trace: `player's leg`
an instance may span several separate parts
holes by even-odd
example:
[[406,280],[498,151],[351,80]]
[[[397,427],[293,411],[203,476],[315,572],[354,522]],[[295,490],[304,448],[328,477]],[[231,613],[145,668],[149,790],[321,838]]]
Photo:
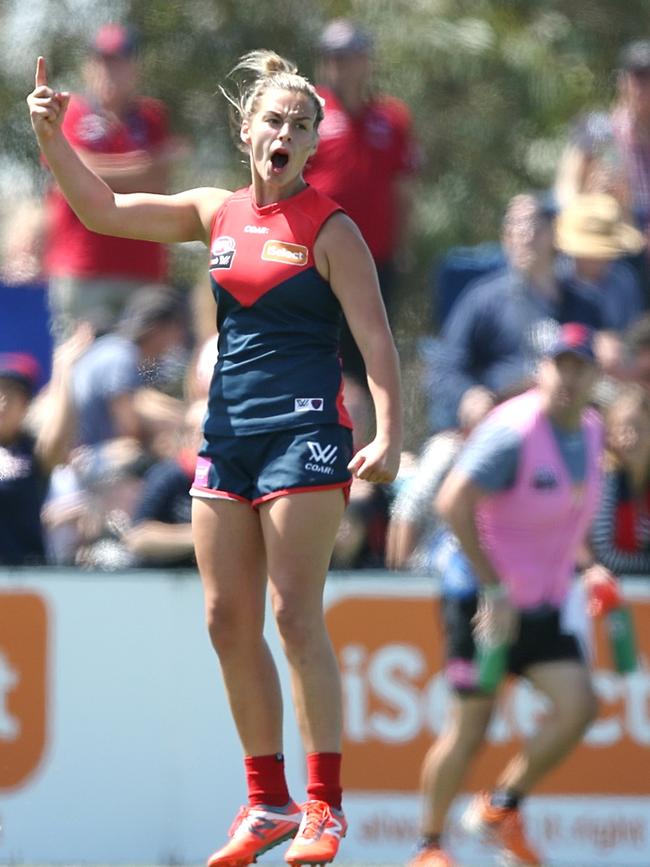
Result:
[[[421,785],[423,795],[422,848],[439,849],[449,808],[457,795],[471,763],[484,741],[486,730],[493,712],[494,698],[481,695],[457,695],[452,698],[450,721],[446,729],[429,750],[425,757],[422,770]],[[429,860],[415,859],[413,863],[431,864]]]
[[274,499],[259,508],[266,545],[271,600],[280,636],[289,662],[296,713],[306,753],[340,751],[342,722],[340,677],[337,664],[325,625],[323,610],[323,590],[335,538],[345,506],[341,489],[302,493]]
[[494,697],[477,690],[477,671],[474,663],[475,651],[472,621],[477,605],[476,594],[446,595],[441,599],[441,612],[445,636],[446,652],[445,674],[452,692],[450,714],[444,731],[427,753],[422,767],[421,784],[423,803],[420,838],[410,867],[451,867],[452,859],[443,849],[443,834],[449,809],[459,791],[468,768],[484,740],[494,705]]
[[565,758],[578,743],[597,713],[597,702],[587,666],[579,660],[558,660],[529,666],[525,674],[534,687],[547,696],[553,706],[534,737],[527,741],[520,753],[512,759],[497,782],[499,788],[510,789],[525,794],[531,790],[538,781]]
[[547,615],[522,615],[519,637],[510,659],[516,659],[514,670],[525,675],[533,685],[548,697],[553,708],[534,737],[528,740],[521,750],[508,764],[498,779],[495,790],[473,800],[462,822],[467,830],[482,834],[498,845],[514,864],[537,865],[542,863],[527,838],[519,807],[522,800],[542,777],[560,762],[576,744],[595,715],[596,702],[587,667],[575,636],[563,631],[558,612],[552,612]]
[[202,581],[206,621],[211,641],[218,656],[234,720],[246,755],[278,753],[282,751],[282,713],[281,696],[277,672],[263,634],[266,585],[266,565],[263,542],[258,514],[248,504],[222,499],[204,499],[195,497],[193,501],[192,523],[197,562]]
[[325,625],[323,610],[323,590],[335,537],[344,509],[344,497],[341,489],[311,491],[269,500],[259,507],[265,542],[272,605],[290,670],[293,695],[299,727],[307,755],[308,768],[307,801],[303,824],[286,857],[292,863],[323,863],[332,860],[338,849],[339,840],[346,830],[345,820],[341,812],[340,772],[342,725],[342,702],[339,670]]
[[301,818],[300,811],[291,800],[286,786],[282,753],[282,704],[278,675],[263,633],[266,584],[266,563],[259,517],[250,505],[232,500],[194,498],[192,521],[196,555],[203,586],[206,617],[210,637],[218,656],[232,713],[244,751],[249,798],[249,804],[240,811],[231,829],[229,843],[209,857],[209,867],[244,867],[269,848],[295,835]]

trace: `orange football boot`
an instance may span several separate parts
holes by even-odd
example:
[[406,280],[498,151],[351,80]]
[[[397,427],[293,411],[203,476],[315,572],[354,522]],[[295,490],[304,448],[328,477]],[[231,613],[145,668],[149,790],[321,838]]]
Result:
[[284,808],[272,808],[259,805],[241,807],[228,833],[230,840],[225,846],[211,855],[207,862],[207,867],[244,867],[255,862],[258,856],[297,834],[302,818],[301,808],[292,801]]
[[526,838],[521,814],[518,809],[495,807],[490,803],[490,794],[485,792],[472,800],[461,820],[462,828],[469,833],[500,849],[503,862],[510,867],[542,867],[542,861]]
[[337,854],[341,838],[345,836],[347,829],[347,822],[342,811],[338,810],[319,800],[311,800],[302,805],[303,817],[298,832],[285,856],[285,861],[293,867],[306,864],[319,865],[331,862]]

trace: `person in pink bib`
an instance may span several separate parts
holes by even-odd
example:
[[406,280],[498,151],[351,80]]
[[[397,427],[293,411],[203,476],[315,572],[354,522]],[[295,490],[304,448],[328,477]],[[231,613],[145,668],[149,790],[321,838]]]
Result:
[[445,817],[474,755],[483,742],[495,703],[495,690],[484,681],[480,656],[497,647],[504,672],[525,678],[549,700],[553,710],[498,777],[494,790],[473,798],[461,821],[464,830],[499,848],[509,864],[537,867],[543,863],[526,836],[519,806],[531,789],[574,748],[595,716],[597,704],[577,626],[570,622],[568,602],[576,566],[600,496],[603,437],[601,419],[588,405],[597,375],[592,331],[581,323],[560,325],[538,366],[535,387],[497,406],[476,429],[440,489],[435,505],[458,541],[465,566],[461,583],[443,574],[443,612],[447,649],[446,675],[452,691],[451,725],[425,756],[422,775],[424,802],[421,839],[411,867],[452,867],[452,857],[441,847]]
[[[243,747],[248,799],[231,826],[229,841],[209,858],[208,867],[245,867],[268,849],[294,838],[284,858],[292,865],[330,863],[348,826],[341,805],[342,700],[339,671],[323,618],[323,587],[352,476],[382,484],[396,478],[401,450],[401,405],[398,361],[371,255],[357,227],[336,202],[306,184],[302,172],[318,142],[324,104],[311,84],[287,60],[268,50],[244,56],[232,72],[240,90],[227,96],[238,121],[238,143],[250,161],[251,185],[234,193],[216,188],[194,189],[169,196],[146,193],[114,193],[77,155],[61,130],[70,95],[48,87],[44,58],[38,60],[34,92],[28,97],[32,124],[42,151],[67,201],[84,224],[95,232],[163,243],[200,240],[210,249],[210,286],[217,302],[218,350],[193,486],[192,530],[196,557],[203,584],[208,631],[220,663],[235,724]],[[278,673],[263,633],[267,587],[290,672],[295,710],[307,758],[307,801],[299,807],[288,794],[282,749],[283,710]],[[338,345],[342,315],[346,319],[363,355],[377,423],[374,438],[353,455],[350,417],[345,409]],[[215,797],[225,796],[228,786],[215,780]]]

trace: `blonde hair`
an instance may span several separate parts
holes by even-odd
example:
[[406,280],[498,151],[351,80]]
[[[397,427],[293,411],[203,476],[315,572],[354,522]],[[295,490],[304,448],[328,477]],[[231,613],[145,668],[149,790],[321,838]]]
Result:
[[[219,89],[231,107],[231,124],[238,137],[239,128],[243,120],[248,119],[255,113],[260,99],[265,92],[271,89],[283,90],[303,94],[311,100],[315,112],[314,127],[316,131],[324,115],[324,101],[317,93],[314,87],[307,78],[299,74],[296,65],[271,50],[255,50],[242,56],[227,76],[236,82],[237,93],[233,94],[221,85]],[[245,149],[238,140],[238,146]]]

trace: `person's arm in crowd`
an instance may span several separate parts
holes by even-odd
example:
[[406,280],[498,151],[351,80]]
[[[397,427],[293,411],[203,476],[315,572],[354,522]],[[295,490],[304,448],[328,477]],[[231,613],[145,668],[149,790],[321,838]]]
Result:
[[77,328],[70,338],[60,345],[55,351],[53,357],[51,379],[43,395],[39,400],[39,408],[40,422],[35,445],[35,452],[42,468],[48,473],[56,466],[67,461],[74,439],[76,420],[72,395],[72,370],[74,365],[92,342],[94,336],[90,324],[83,322]]
[[194,550],[191,523],[173,524],[152,520],[144,520],[129,529],[124,538],[125,543],[131,552],[140,560],[151,560],[172,562],[185,559],[193,554]]
[[592,524],[589,542],[595,561],[615,575],[650,575],[650,547],[634,552],[627,551],[617,547],[615,537],[616,517],[618,506],[616,477],[613,473],[606,475],[598,512]]
[[395,480],[399,466],[402,440],[402,413],[399,362],[380,293],[376,269],[366,244],[355,224],[343,213],[335,213],[325,224],[316,241],[315,252],[318,271],[328,279],[333,291],[338,298],[353,336],[360,350],[366,367],[368,383],[375,410],[376,431],[374,439],[354,456],[349,469],[358,476],[368,481],[381,483]]
[[169,196],[150,193],[115,194],[108,185],[86,165],[64,136],[61,126],[70,97],[69,93],[55,91],[48,86],[44,59],[40,57],[37,64],[34,91],[27,97],[32,125],[41,150],[64,196],[79,218],[88,229],[102,234],[165,243],[198,240],[208,243],[211,220],[216,210],[229,194],[227,191],[210,188],[195,189]]
[[[170,467],[169,461],[152,466],[145,478],[139,501],[135,509],[132,524],[125,534],[123,540],[128,549],[142,562],[152,561],[162,563],[167,562],[171,564],[190,557],[194,551],[190,520],[172,524],[170,517],[179,487],[177,474]],[[190,498],[187,492],[188,503]]]
[[435,522],[437,518],[433,499],[458,452],[459,437],[449,433],[436,435],[425,448],[412,475],[399,492],[391,508],[391,515],[388,527],[386,547],[386,561],[388,569],[405,569],[420,537],[422,524]]
[[455,427],[458,422],[458,410],[464,395],[472,389],[485,389],[473,373],[475,365],[475,347],[477,343],[477,330],[481,319],[485,314],[479,304],[479,295],[473,290],[477,283],[473,283],[464,290],[447,317],[433,359],[430,379],[437,408],[443,427]]

